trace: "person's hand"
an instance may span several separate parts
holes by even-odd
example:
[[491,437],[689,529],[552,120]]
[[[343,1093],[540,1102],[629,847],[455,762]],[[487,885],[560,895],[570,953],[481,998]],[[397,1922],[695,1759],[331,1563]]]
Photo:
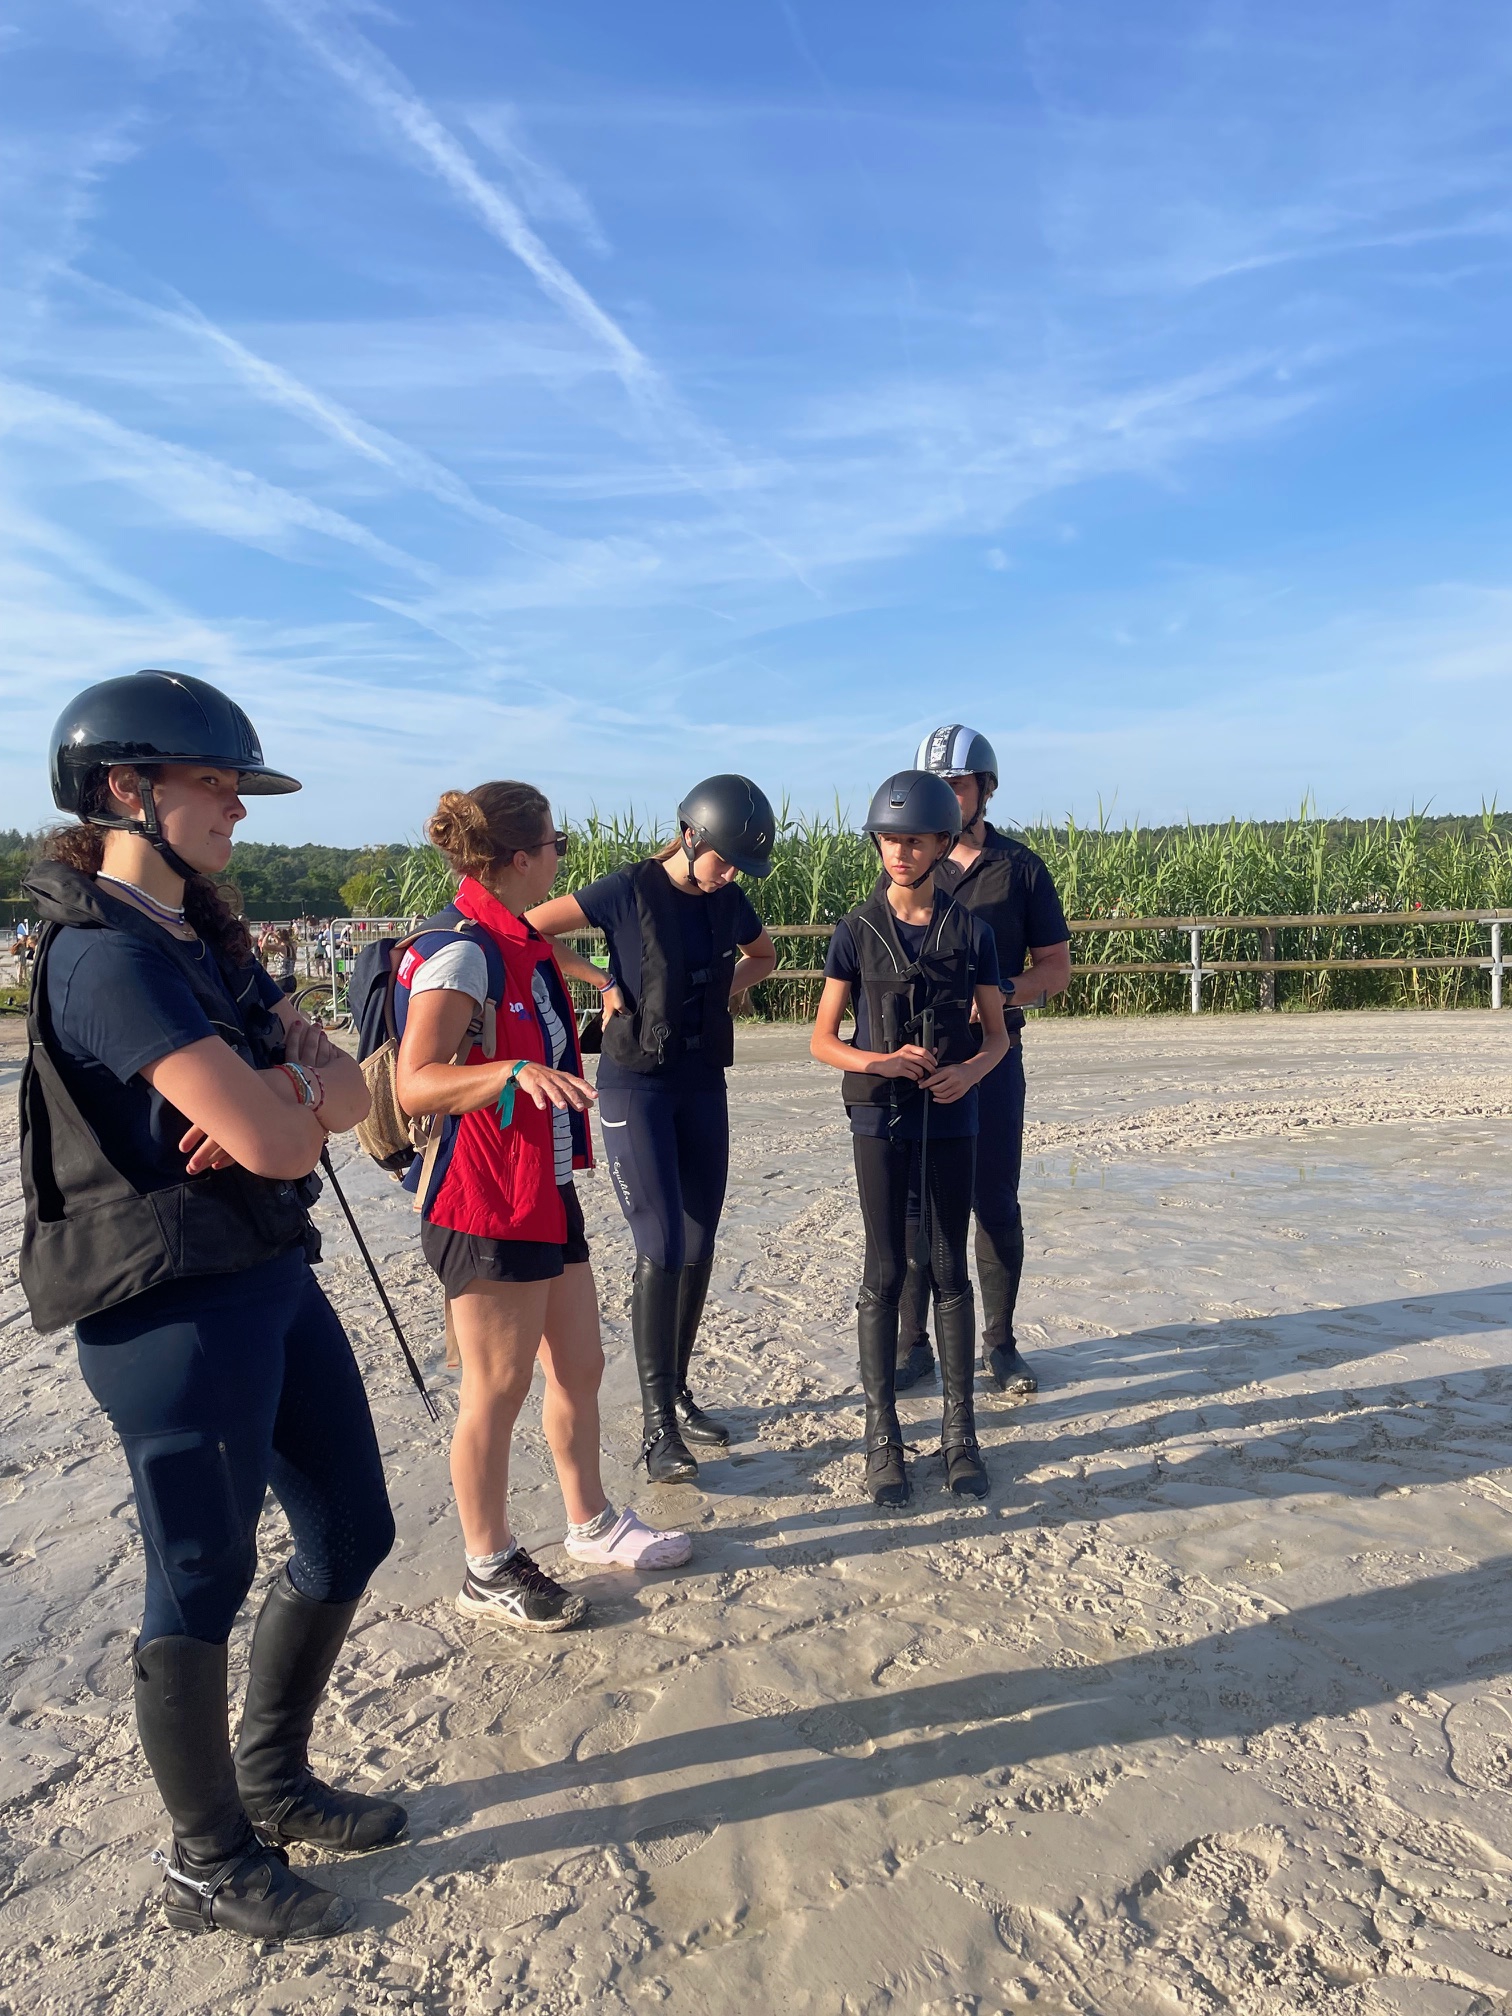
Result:
[[969,1064],[962,1063],[945,1067],[923,1081],[924,1087],[938,1103],[947,1104],[959,1101],[977,1082],[977,1074]]
[[515,1076],[514,1082],[531,1097],[538,1109],[544,1110],[549,1103],[553,1108],[585,1111],[596,1099],[596,1091],[586,1081],[571,1074],[528,1062]]
[[186,1175],[196,1175],[212,1169],[222,1169],[235,1166],[233,1157],[209,1136],[203,1128],[191,1126],[181,1138],[178,1144],[180,1152],[188,1156]]
[[626,1013],[623,995],[617,986],[603,991],[601,995],[603,1025],[607,1025],[614,1015]]
[[285,1057],[287,1062],[307,1065],[317,1070],[331,1063],[341,1054],[320,1026],[300,1016],[286,1027],[284,1041]]
[[937,1061],[933,1053],[918,1044],[904,1044],[895,1052],[875,1055],[865,1068],[868,1075],[903,1079],[918,1082],[934,1069]]

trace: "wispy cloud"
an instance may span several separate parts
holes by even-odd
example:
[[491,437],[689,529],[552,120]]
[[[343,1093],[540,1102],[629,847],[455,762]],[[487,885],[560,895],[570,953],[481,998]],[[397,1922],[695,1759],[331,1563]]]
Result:
[[129,487],[159,515],[229,539],[298,557],[300,535],[312,534],[358,550],[390,568],[418,578],[429,578],[434,571],[345,515],[210,456],[126,426],[86,406],[10,379],[0,379],[0,434],[27,434],[46,441],[62,456],[73,456],[77,471],[92,482],[115,482]]
[[600,256],[607,256],[611,248],[591,204],[582,191],[548,161],[525,147],[524,124],[518,108],[507,103],[476,107],[467,114],[467,125],[508,171],[524,213],[543,222],[564,224]]
[[632,397],[659,405],[666,396],[656,369],[611,315],[606,312],[531,227],[518,204],[480,172],[464,147],[381,52],[356,30],[347,16],[314,0],[265,0],[265,4],[291,34],[410,149],[413,156],[443,183],[532,275],[544,293],[585,333],[601,346]]
[[[636,410],[651,424],[675,458],[675,466],[689,484],[720,504],[724,493],[744,480],[738,461],[726,442],[689,412],[661,372],[531,228],[517,203],[480,172],[464,147],[382,53],[357,31],[345,13],[299,0],[263,0],[265,4],[320,62],[363,102],[526,268],[541,289],[578,329],[601,346]],[[766,549],[812,593],[812,583],[798,559],[767,532],[730,513],[739,530]],[[710,484],[704,471],[711,466],[717,479]]]
[[170,307],[156,305],[76,273],[74,282],[125,311],[191,338],[225,359],[255,396],[305,422],[359,458],[392,473],[395,478],[455,510],[499,530],[521,552],[558,561],[570,556],[570,543],[536,525],[487,503],[458,475],[428,455],[367,422],[328,395],[313,388],[285,368],[254,351],[177,293]]

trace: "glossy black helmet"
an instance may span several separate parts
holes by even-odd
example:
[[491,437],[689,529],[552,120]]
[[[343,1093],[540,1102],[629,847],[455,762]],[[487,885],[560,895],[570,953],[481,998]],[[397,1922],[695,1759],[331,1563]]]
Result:
[[705,844],[742,873],[761,879],[771,873],[771,852],[775,840],[776,818],[770,801],[754,782],[738,774],[721,774],[703,780],[689,792],[678,807],[679,826],[691,831],[694,845]]
[[961,811],[955,792],[943,778],[920,769],[900,771],[885,781],[874,794],[863,830],[868,834],[919,835],[942,833],[958,838],[961,832]]
[[980,732],[961,724],[946,724],[935,729],[921,741],[916,757],[916,768],[944,779],[973,775],[986,777],[992,790],[999,784],[998,761],[992,745]]
[[147,670],[98,683],[75,697],[61,713],[53,732],[51,752],[51,789],[57,809],[97,823],[126,825],[89,804],[91,786],[111,765],[207,764],[238,772],[241,795],[283,794],[301,789],[299,782],[267,766],[257,734],[244,711],[216,688],[193,676],[159,670]]

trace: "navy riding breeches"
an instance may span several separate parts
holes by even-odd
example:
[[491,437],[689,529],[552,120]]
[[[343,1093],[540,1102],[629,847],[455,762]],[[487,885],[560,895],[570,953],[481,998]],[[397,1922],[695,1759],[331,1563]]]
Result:
[[146,1606],[140,1642],[176,1634],[223,1643],[256,1574],[256,1525],[270,1486],[288,1518],[295,1545],[289,1572],[298,1591],[316,1601],[338,1603],[358,1597],[396,1536],[367,1398],[347,1337],[301,1251],[295,1250],[237,1274],[172,1281],[77,1324],[78,1353],[85,1380],[120,1437],[130,1468],[147,1559]]

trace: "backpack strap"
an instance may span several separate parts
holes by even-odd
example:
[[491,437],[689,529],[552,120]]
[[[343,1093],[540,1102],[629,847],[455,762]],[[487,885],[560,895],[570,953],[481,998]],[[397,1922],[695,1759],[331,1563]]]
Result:
[[[456,923],[448,925],[433,922],[396,946],[392,955],[394,976],[403,953],[420,938],[431,932],[450,931],[455,934],[471,936],[482,952],[489,972],[488,993],[482,1006],[470,1022],[452,1062],[465,1063],[475,1043],[482,1048],[485,1058],[491,1062],[497,1053],[497,1006],[495,982],[503,960],[485,927],[472,918],[461,915]],[[415,1192],[414,1211],[423,1212],[443,1138],[445,1116],[437,1115],[425,1148]],[[385,1008],[392,1027],[392,994],[395,981],[391,981]]]
[[454,1061],[460,1063],[465,1061],[475,1042],[479,1042],[487,1059],[491,1062],[497,1051],[497,1006],[493,986],[495,971],[490,952],[497,953],[486,929],[473,919],[459,914],[456,923],[443,923],[435,919],[428,920],[419,929],[393,944],[390,955],[390,977],[385,993],[384,1012],[387,1035],[397,1043],[398,1033],[394,1005],[394,994],[399,968],[406,953],[423,937],[444,932],[470,937],[483,952],[489,975],[489,986],[484,1002],[470,1023]]

